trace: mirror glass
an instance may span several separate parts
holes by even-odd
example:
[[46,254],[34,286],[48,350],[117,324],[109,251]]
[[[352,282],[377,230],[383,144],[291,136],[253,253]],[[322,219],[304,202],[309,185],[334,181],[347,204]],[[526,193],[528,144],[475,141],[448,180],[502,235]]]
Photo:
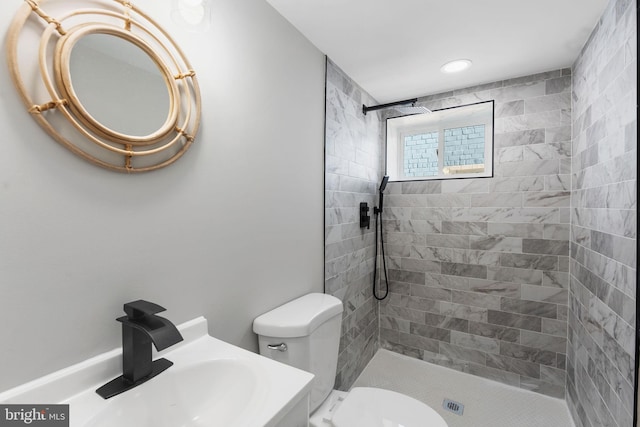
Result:
[[69,67],[73,89],[84,109],[98,122],[113,131],[133,136],[147,136],[160,129],[167,119],[170,109],[170,96],[169,88],[159,67],[146,52],[133,43],[113,35],[96,33],[84,36],[74,45],[71,51]]

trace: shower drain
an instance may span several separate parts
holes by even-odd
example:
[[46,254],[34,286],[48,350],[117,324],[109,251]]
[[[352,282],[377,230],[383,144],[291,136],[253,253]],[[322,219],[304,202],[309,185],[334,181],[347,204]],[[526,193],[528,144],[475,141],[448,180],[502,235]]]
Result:
[[443,408],[448,411],[458,415],[463,415],[464,407],[464,405],[458,402],[449,399],[445,399],[443,402]]

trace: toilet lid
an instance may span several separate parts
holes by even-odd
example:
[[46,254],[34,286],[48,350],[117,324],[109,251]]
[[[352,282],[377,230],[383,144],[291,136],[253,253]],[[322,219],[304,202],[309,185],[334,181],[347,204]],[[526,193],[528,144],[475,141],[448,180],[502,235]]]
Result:
[[427,405],[415,399],[399,393],[384,389],[367,387],[357,387],[352,389],[342,403],[337,409],[331,421],[335,427],[447,427],[447,423],[437,412]]

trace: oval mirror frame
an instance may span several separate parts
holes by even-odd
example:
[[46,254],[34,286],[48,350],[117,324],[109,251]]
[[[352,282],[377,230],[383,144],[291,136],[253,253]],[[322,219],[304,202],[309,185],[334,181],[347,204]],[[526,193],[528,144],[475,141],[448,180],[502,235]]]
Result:
[[[127,173],[145,172],[161,168],[174,162],[184,154],[194,141],[200,124],[201,97],[196,75],[183,53],[167,33],[150,18],[126,0],[89,1],[93,8],[57,11],[57,16],[48,13],[57,4],[64,4],[63,0],[25,0],[25,4],[19,9],[10,27],[7,38],[7,57],[13,81],[27,109],[36,120],[53,138],[76,154],[104,168]],[[84,107],[74,89],[70,69],[70,59],[73,48],[83,38],[95,34],[106,34],[133,44],[151,58],[164,80],[169,96],[169,107],[166,119],[160,128],[144,136],[133,136],[111,129],[92,116]],[[36,55],[39,66],[40,88],[27,88],[22,77],[18,46],[22,37],[26,37],[27,28],[32,31],[33,26],[27,24],[34,20],[45,21]],[[40,7],[46,3],[46,10]]]

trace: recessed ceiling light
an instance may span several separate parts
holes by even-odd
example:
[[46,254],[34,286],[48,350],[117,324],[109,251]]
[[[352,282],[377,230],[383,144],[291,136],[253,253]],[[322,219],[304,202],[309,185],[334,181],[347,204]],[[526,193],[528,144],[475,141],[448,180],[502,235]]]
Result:
[[457,60],[451,61],[445,64],[441,68],[442,73],[454,73],[462,71],[468,69],[472,65],[472,61],[465,59],[461,59]]

